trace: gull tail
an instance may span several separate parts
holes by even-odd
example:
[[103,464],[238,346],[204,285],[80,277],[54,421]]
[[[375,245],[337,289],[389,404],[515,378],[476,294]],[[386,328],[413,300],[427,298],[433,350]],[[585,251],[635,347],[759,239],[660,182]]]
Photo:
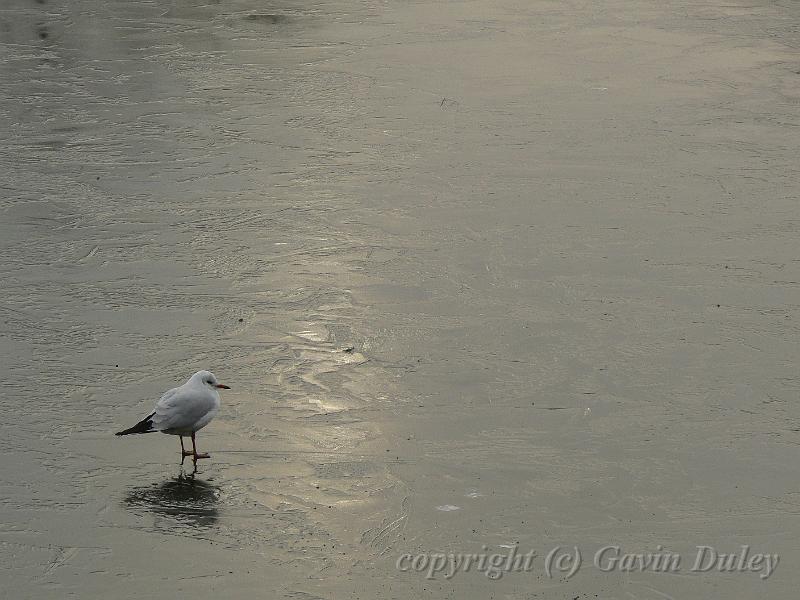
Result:
[[115,433],[116,436],[121,436],[125,435],[147,433],[156,431],[153,427],[152,417],[156,414],[154,412],[132,427]]

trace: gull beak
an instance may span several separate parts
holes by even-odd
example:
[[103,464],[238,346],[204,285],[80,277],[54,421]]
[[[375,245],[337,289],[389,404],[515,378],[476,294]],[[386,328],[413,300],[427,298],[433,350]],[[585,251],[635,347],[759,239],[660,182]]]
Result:
[[228,386],[223,384],[217,384],[213,387],[220,389],[232,389]]

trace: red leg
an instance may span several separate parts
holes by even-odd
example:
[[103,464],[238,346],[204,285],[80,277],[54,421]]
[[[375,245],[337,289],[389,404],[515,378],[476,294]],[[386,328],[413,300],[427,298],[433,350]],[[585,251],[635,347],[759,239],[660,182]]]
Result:
[[183,436],[179,436],[181,448],[182,456],[181,466],[182,465],[184,464],[185,457],[189,456],[193,456],[193,452],[187,451],[185,449],[183,441]]
[[196,444],[195,433],[193,432],[191,436],[193,447],[193,462],[196,463],[198,459],[209,458],[211,456],[207,453],[198,453],[196,449]]

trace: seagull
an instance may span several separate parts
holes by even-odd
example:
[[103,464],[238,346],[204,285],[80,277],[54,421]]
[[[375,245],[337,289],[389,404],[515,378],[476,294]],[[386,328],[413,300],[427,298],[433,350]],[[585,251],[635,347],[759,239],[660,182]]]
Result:
[[[155,432],[159,431],[166,434],[178,435],[180,439],[182,458],[181,465],[187,456],[191,456],[196,467],[197,459],[210,458],[209,453],[198,453],[196,449],[195,434],[215,417],[220,407],[220,397],[217,389],[230,389],[230,387],[219,383],[214,374],[206,370],[202,370],[191,376],[185,384],[164,393],[156,404],[153,412],[132,427],[116,433],[117,436]],[[183,436],[190,436],[192,441],[192,452],[184,449]]]

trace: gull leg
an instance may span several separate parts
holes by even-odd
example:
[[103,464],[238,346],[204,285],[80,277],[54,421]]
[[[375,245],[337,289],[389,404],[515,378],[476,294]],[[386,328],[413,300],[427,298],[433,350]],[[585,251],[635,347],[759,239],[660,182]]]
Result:
[[195,433],[193,432],[191,436],[193,447],[193,461],[196,465],[197,459],[210,458],[210,455],[207,453],[198,453],[196,449]]
[[179,436],[181,448],[182,456],[181,465],[185,464],[184,463],[185,457],[189,456],[193,456],[193,452],[186,451],[184,445],[183,440],[183,436]]

